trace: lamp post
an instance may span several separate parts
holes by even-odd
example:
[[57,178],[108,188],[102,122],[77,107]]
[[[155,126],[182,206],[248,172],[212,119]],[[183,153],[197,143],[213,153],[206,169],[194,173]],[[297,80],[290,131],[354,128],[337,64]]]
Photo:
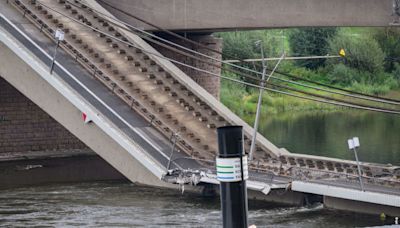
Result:
[[50,73],[51,75],[54,69],[55,61],[55,60],[57,53],[57,52],[60,42],[64,40],[64,35],[65,35],[63,31],[61,29],[57,29],[55,33],[55,37],[57,41],[56,46],[55,48],[53,57],[50,69]]
[[353,138],[348,140],[348,142],[349,150],[353,150],[355,155],[355,157],[357,164],[359,178],[360,186],[362,191],[365,191],[362,179],[362,176],[361,169],[358,157],[356,147],[357,149],[360,145],[359,138],[357,137],[353,137]]

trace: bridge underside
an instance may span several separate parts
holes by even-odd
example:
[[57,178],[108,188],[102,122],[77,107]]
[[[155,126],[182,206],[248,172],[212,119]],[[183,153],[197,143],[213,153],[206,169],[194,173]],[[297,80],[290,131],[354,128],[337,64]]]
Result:
[[227,30],[271,28],[293,27],[332,26],[388,26],[395,19],[392,17],[393,5],[392,0],[271,0],[267,1],[263,0],[221,0],[217,1],[211,0],[204,0],[200,1],[192,0],[176,0],[172,1],[152,0],[96,0],[117,17],[124,21],[138,26],[147,30],[155,30],[145,24],[141,23],[117,10],[121,9],[147,21],[166,29],[179,31],[200,32],[209,32]]

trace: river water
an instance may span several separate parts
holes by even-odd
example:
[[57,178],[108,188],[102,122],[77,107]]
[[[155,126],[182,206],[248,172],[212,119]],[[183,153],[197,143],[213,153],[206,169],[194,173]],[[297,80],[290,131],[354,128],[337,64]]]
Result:
[[354,160],[354,154],[348,150],[347,139],[351,138],[355,136],[359,137],[361,146],[358,150],[358,156],[361,161],[383,163],[389,163],[395,165],[400,165],[400,138],[399,134],[400,126],[400,116],[394,115],[371,112],[347,111],[348,112],[312,113],[294,113],[282,115],[269,116],[264,116],[261,121],[260,132],[279,147],[283,147],[294,153],[300,153],[317,155]]
[[[75,227],[80,226],[91,227],[221,227],[220,207],[219,198],[205,198],[185,192],[183,195],[177,191],[166,190],[136,186],[128,183],[114,182],[102,182],[98,183],[87,183],[43,186],[4,190],[0,190],[0,227]],[[400,142],[398,134],[400,127],[400,117],[364,112],[341,112],[337,113],[277,115],[262,118],[260,129],[272,142],[293,152],[319,155],[349,159],[353,159],[353,154],[348,151],[346,141],[350,137],[356,136],[360,137],[361,145],[359,152],[360,159],[366,161],[395,164],[400,165]],[[377,226],[382,224],[378,216],[363,215],[352,213],[324,209],[321,205],[315,205],[311,207],[284,207],[275,205],[250,202],[249,221],[259,227],[321,227],[325,228]],[[387,220],[386,224],[393,224],[392,220]]]
[[[0,226],[5,227],[221,227],[221,222],[219,198],[206,198],[186,193],[182,194],[178,191],[167,191],[160,189],[135,186],[127,183],[104,182],[106,183],[87,183],[63,185],[56,185],[4,190],[0,191]],[[371,216],[327,210],[319,206],[310,208],[282,207],[266,204],[258,205],[250,201],[249,222],[260,227],[301,227],[330,228],[381,225],[378,216]]]

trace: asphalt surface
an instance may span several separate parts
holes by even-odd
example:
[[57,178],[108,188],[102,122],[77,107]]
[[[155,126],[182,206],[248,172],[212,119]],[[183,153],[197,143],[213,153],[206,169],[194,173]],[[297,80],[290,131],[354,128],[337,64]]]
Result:
[[[124,102],[90,74],[83,68],[69,55],[59,48],[56,59],[61,65],[73,75],[108,106],[110,107],[132,126],[154,144],[157,148],[154,147],[125,124],[93,96],[74,80],[62,69],[57,65],[55,65],[54,72],[67,84],[89,103],[97,109],[103,116],[107,118],[127,135],[142,147],[150,155],[166,168],[167,166],[170,154],[172,150],[172,144],[166,137],[162,135],[156,130],[150,126],[150,123],[134,111]],[[20,16],[16,20],[13,16],[13,23],[49,55],[53,56],[55,44],[43,34],[33,25],[28,23],[25,19]],[[43,64],[50,67],[52,60],[35,46],[2,18],[0,18],[0,25],[24,46],[32,52],[37,58],[41,60]],[[177,168],[179,166],[183,168],[201,168],[197,162],[187,159],[179,159],[172,163],[170,168]],[[182,157],[188,157],[182,152],[175,150],[173,160]]]

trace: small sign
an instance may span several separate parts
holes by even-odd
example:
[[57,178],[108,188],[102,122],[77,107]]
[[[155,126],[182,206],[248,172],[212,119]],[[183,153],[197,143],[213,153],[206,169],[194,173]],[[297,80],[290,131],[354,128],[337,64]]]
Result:
[[[242,178],[241,163],[240,158],[218,158],[216,159],[217,169],[217,179],[222,182],[237,182],[242,180]],[[247,180],[249,176],[248,171],[248,167],[247,156],[243,156],[242,158],[243,166],[243,180]]]
[[356,148],[360,146],[359,138],[358,137],[354,137],[354,138],[348,140],[348,145],[350,150]]
[[64,40],[64,36],[65,34],[61,29],[57,29],[55,33],[55,37],[57,40],[62,41]]

